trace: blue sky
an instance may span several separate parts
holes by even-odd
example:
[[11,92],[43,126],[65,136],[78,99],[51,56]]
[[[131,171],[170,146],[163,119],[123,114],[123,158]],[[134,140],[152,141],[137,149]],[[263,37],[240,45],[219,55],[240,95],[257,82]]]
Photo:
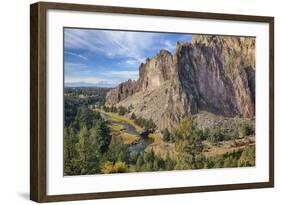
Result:
[[161,49],[165,49],[173,53],[175,52],[176,42],[191,42],[192,35],[186,34],[154,33],[150,32],[115,31],[111,30],[82,29],[69,28],[64,28],[64,58],[65,86],[88,86],[111,87],[115,87],[120,83],[130,79],[134,80],[138,79],[139,71],[139,65],[148,57],[150,58],[156,55]]

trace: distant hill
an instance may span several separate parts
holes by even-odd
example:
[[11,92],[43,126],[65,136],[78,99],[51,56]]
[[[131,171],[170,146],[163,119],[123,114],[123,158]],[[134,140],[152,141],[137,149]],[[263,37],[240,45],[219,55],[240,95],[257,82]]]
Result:
[[112,88],[116,86],[115,84],[101,83],[97,84],[89,83],[82,82],[79,82],[75,83],[66,83],[64,84],[66,88],[67,87],[86,87],[101,88]]

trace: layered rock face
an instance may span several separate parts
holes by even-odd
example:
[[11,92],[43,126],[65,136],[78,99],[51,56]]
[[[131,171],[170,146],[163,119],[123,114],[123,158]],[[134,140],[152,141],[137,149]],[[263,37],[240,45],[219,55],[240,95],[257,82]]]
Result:
[[213,36],[207,35],[193,35],[192,43],[177,43],[176,51],[174,55],[167,51],[163,50],[153,58],[140,65],[139,70],[139,79],[135,81],[130,80],[113,89],[107,94],[106,101],[106,105],[127,106],[133,105],[133,111],[138,115],[148,119],[152,118],[157,125],[159,129],[174,127],[184,116],[195,114],[201,111],[207,111],[216,114],[232,117],[238,115],[248,118],[255,117],[255,38]]
[[127,81],[122,83],[115,88],[110,90],[107,94],[106,99],[106,103],[112,105],[113,105],[123,100],[129,96],[134,94],[135,93],[139,91],[138,83],[137,82],[130,79]]
[[[216,91],[209,97],[213,98],[213,96],[218,97],[222,97],[224,100],[220,103],[216,103],[213,105],[220,105],[215,107],[223,110],[222,114],[233,115],[238,114],[250,118],[255,116],[255,38],[237,37],[223,37],[213,36],[195,35],[192,39],[197,51],[201,51],[201,55],[204,55],[205,61],[206,59],[205,65],[198,65],[197,71],[204,68],[210,73],[214,69],[219,69],[216,71],[220,74],[219,79],[212,78],[212,82],[218,85],[220,89]],[[208,90],[212,90],[217,87],[212,84]],[[200,87],[204,89],[205,83],[200,83]],[[223,83],[226,86],[219,86],[219,83]],[[205,74],[201,72],[201,77],[206,76]],[[228,98],[232,103],[226,103]],[[223,88],[226,93],[221,93]],[[202,93],[206,93],[202,90],[201,88]],[[206,80],[203,77],[202,80]]]

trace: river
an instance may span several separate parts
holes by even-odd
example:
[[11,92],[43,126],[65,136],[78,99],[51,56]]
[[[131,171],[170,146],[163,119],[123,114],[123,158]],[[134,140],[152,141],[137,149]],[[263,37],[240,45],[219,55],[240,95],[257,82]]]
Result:
[[121,125],[125,128],[122,129],[122,131],[132,135],[138,136],[139,138],[139,140],[133,144],[129,146],[128,150],[130,154],[136,151],[141,153],[142,154],[147,146],[152,143],[152,140],[146,137],[141,137],[139,132],[137,131],[135,127],[130,124],[123,121],[122,122],[113,120],[111,116],[104,113],[100,113],[103,120],[111,122],[113,124],[117,125]]

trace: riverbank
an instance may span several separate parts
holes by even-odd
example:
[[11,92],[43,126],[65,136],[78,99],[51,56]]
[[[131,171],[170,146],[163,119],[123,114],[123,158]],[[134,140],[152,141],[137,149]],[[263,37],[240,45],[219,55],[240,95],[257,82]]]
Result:
[[[133,120],[132,120],[126,116],[121,116],[116,113],[109,112],[99,109],[93,109],[108,117],[106,117],[109,122],[109,126],[111,133],[113,137],[120,137],[124,144],[131,146],[130,150],[132,151],[134,149],[141,151],[149,150],[153,149],[154,153],[160,157],[165,159],[168,154],[172,159],[176,160],[177,156],[174,143],[169,142],[165,142],[161,139],[161,135],[158,130],[158,132],[150,133],[147,139],[149,143],[144,142],[145,140],[140,137],[140,134],[144,129],[135,124]],[[209,142],[205,140],[203,142],[203,155],[208,158],[209,157],[215,157],[234,152],[243,151],[246,145],[255,146],[255,140],[252,136],[249,143],[245,138],[236,139],[235,143],[237,144],[233,145],[233,140],[229,140],[223,141],[217,144],[218,145],[213,145]]]
[[134,127],[138,133],[139,133],[143,131],[143,128],[142,128],[135,123],[134,122],[134,121],[125,116],[121,116],[116,113],[110,112],[105,112],[104,110],[100,109],[96,109],[98,108],[92,110],[97,111],[110,117],[112,121],[119,122],[127,123],[128,124]]

